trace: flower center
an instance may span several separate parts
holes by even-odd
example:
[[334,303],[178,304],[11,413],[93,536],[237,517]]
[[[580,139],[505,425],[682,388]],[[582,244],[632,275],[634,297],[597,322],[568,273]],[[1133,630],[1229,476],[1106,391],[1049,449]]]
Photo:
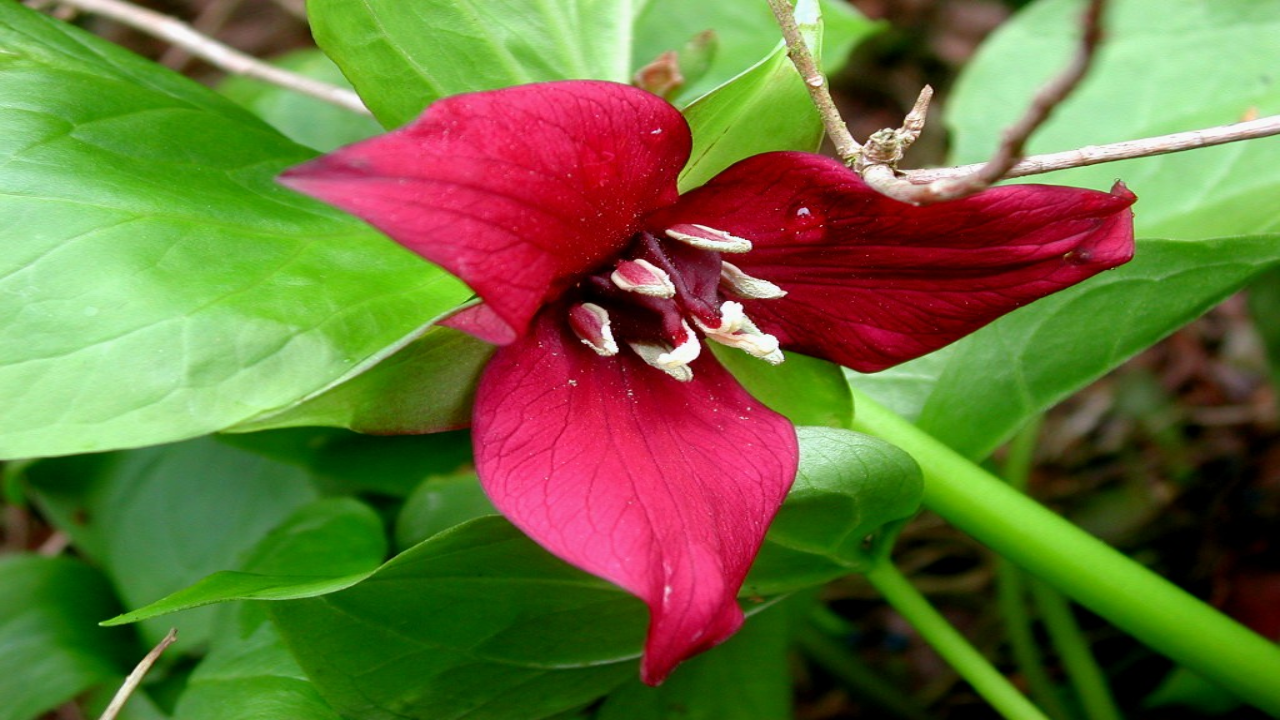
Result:
[[724,297],[743,299],[776,299],[787,293],[771,282],[750,276],[721,257],[724,253],[745,253],[753,248],[749,241],[721,231],[695,224],[679,224],[666,229],[664,239],[642,231],[615,267],[588,277],[580,283],[568,313],[569,325],[580,340],[602,357],[616,355],[623,343],[650,365],[683,382],[693,378],[689,364],[701,353],[701,342],[694,328],[710,339],[776,365],[784,360],[776,337],[762,332],[745,313],[742,303]]

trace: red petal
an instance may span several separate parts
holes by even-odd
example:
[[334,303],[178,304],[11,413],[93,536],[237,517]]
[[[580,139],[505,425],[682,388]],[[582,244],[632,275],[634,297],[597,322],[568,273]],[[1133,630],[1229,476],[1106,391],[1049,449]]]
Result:
[[517,334],[523,333],[537,309],[583,273],[595,269],[629,243],[645,213],[676,200],[676,178],[690,153],[688,125],[674,108],[656,96],[625,85],[591,81],[569,81],[523,86],[446,98],[431,105],[419,119],[399,130],[347,147],[286,172],[280,182],[358,215],[408,248],[464,279]]
[[803,153],[773,153],[742,160],[656,219],[665,225],[680,222],[700,223],[753,241],[755,250],[730,260],[749,274],[777,284],[789,294],[782,299],[744,302],[748,313],[764,331],[776,335],[786,348],[829,359],[864,372],[883,369],[942,347],[1018,307],[1128,261],[1133,253],[1132,194],[1119,183],[1111,194],[1067,187],[1019,185],[996,188],[963,200],[921,207],[896,202],[869,189],[857,176],[835,160]]
[[499,350],[480,380],[473,425],[478,472],[487,492],[504,515],[554,554],[635,594],[649,605],[651,619],[641,677],[651,685],[660,682],[677,663],[728,638],[741,624],[743,615],[734,599],[769,524],[793,480],[797,469],[797,443],[791,423],[756,402],[706,353],[692,365],[695,379],[684,384],[649,366],[626,350],[614,357],[600,357],[570,334],[556,307],[537,318],[528,335]]

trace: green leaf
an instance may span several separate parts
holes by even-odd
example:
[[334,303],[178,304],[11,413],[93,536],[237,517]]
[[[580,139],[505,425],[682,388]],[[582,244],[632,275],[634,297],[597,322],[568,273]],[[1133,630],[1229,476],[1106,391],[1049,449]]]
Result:
[[369,493],[400,498],[407,497],[425,477],[453,473],[472,464],[470,433],[463,431],[435,433],[426,435],[374,436],[329,428],[301,427],[297,428],[218,436],[221,442],[285,463],[303,468],[313,476],[314,483],[326,494],[352,494]]
[[[37,504],[56,525],[69,534],[78,550],[100,563],[127,606],[138,607],[187,586],[214,571],[240,567],[245,553],[295,511],[317,496],[304,471],[247,453],[206,438],[158,448],[41,461],[28,468],[25,475]],[[210,635],[212,616],[202,611],[178,618],[180,649],[196,646]],[[154,644],[170,625],[155,623],[142,626],[146,637]]]
[[[685,0],[649,0],[636,17],[633,67],[638,68],[652,61],[665,51],[679,51],[694,37],[707,31],[714,33],[714,55],[707,71],[682,91],[683,98],[697,98],[746,70],[761,58],[773,53],[781,37],[775,19],[766,2],[722,2],[702,3]],[[830,0],[820,0],[821,12],[826,30],[821,50],[827,72],[834,72],[843,66],[853,46],[879,29],[881,24],[866,20],[849,3]]]
[[911,456],[882,440],[851,431],[816,427],[801,427],[796,429],[800,440],[800,468],[794,486],[770,528],[769,533],[743,588],[743,595],[764,596],[815,586],[837,577],[863,571],[874,561],[881,544],[866,541],[886,532],[918,510],[923,489],[920,470]]
[[340,720],[340,716],[322,699],[284,646],[273,626],[263,623],[247,638],[217,644],[192,675],[175,709],[174,720]]
[[[872,377],[850,374],[854,383],[869,394],[907,410],[921,428],[971,458],[983,458],[1032,416],[1038,414],[1193,319],[1270,268],[1280,265],[1280,236],[1251,236],[1197,241],[1143,240],[1133,262],[1021,309],[936,354]],[[932,376],[934,383],[909,385],[894,379]],[[904,388],[912,392],[928,390],[905,397]]]
[[0,560],[0,669],[0,720],[30,720],[100,683],[115,681],[128,666],[138,646],[129,633],[96,627],[98,619],[117,610],[118,603],[105,579],[97,571],[69,558],[51,558],[14,554]]
[[738,633],[721,646],[687,661],[659,687],[651,688],[634,679],[608,696],[596,716],[597,720],[668,720],[675,717],[684,720],[781,720],[792,715],[792,673],[788,656],[793,620],[789,602],[784,601],[752,616]]
[[[686,189],[699,186],[732,164],[751,155],[777,150],[817,151],[823,133],[821,121],[802,80],[787,55],[785,46],[778,43],[771,53],[736,77],[694,102],[683,111],[693,131],[694,142],[689,163],[680,175],[680,187]],[[796,15],[810,49],[821,47],[823,31],[816,0],[802,0]]]
[[847,427],[853,415],[853,401],[842,368],[832,363],[796,353],[786,353],[786,359],[781,365],[773,366],[738,350],[709,343],[717,358],[753,396],[797,425],[833,427]]
[[465,334],[445,327],[433,327],[425,335],[363,374],[307,401],[279,412],[269,413],[241,424],[233,429],[241,431],[309,425],[345,427],[362,432],[384,434],[433,432],[464,427],[470,424],[475,387],[481,372],[496,348]]
[[[374,119],[283,87],[243,76],[232,76],[218,86],[220,92],[252,112],[291,140],[319,151],[326,152],[380,133],[384,130]],[[295,52],[274,60],[271,64],[311,78],[341,87],[350,87],[340,70],[321,51],[312,49]]]
[[553,558],[500,518],[483,518],[435,536],[387,563],[368,581],[329,596],[271,604],[267,609],[295,656],[326,699],[343,715],[355,718],[544,718],[579,707],[607,692],[632,673],[644,633],[645,613],[640,601]]
[[[240,565],[246,571],[221,571],[153,603],[110,620],[111,625],[131,623],[182,610],[233,600],[290,600],[319,597],[358,586],[370,578],[381,582],[386,572],[417,562],[414,558],[434,552],[437,543],[452,548],[471,541],[488,546],[487,533],[500,535],[510,557],[495,555],[489,547],[483,554],[495,567],[476,566],[469,569],[499,586],[509,580],[515,594],[523,593],[522,582],[564,577],[565,572],[576,573],[518,533],[510,538],[489,523],[506,524],[501,518],[480,516],[494,513],[472,473],[427,480],[407,501],[397,522],[396,537],[401,545],[425,539],[375,570],[384,547],[379,523],[365,507],[351,500],[320,501],[304,508],[264,538]],[[866,568],[876,548],[865,541],[917,510],[921,493],[920,470],[909,456],[882,440],[851,431],[804,426],[797,429],[801,450],[799,474],[775,521],[741,594],[751,597],[794,591]],[[518,555],[527,567],[512,578],[504,576]],[[591,586],[605,584],[579,572],[575,577]],[[287,561],[264,564],[261,558],[288,557]],[[321,541],[301,530],[322,530]],[[312,550],[300,556],[295,545]]]
[[[1088,78],[1031,139],[1029,153],[1053,152],[1233,123],[1255,113],[1265,116],[1280,113],[1280,82],[1276,81],[1276,59],[1280,54],[1280,4],[1241,0],[1119,0],[1108,5],[1106,38]],[[1042,176],[1044,181],[1106,189],[1119,176],[1140,198],[1136,208],[1139,234],[1183,238],[1201,238],[1280,231],[1280,171],[1280,139],[1268,139],[1077,169]],[[1073,0],[1042,0],[1028,7],[998,31],[963,73],[949,107],[955,163],[984,162],[997,145],[999,133],[1022,113],[1034,91],[1064,67],[1072,53],[1081,4]]]
[[[439,531],[467,513],[447,518],[408,508],[399,535],[435,533],[370,573],[361,571],[374,552],[360,552],[356,563],[324,562],[322,548],[360,543],[334,536],[311,546],[310,563],[263,565],[262,557],[294,557],[291,527],[311,527],[328,516],[315,508],[339,507],[351,501],[332,501],[307,508],[250,553],[248,568],[276,574],[218,573],[155,604],[111,620],[114,624],[225,600],[269,599],[265,609],[320,692],[341,714],[364,718],[418,717],[545,717],[577,708],[604,694],[634,672],[645,627],[645,609],[637,599],[552,557],[500,517],[487,517]],[[877,547],[866,539],[916,510],[920,494],[919,471],[909,457],[882,441],[846,431],[802,427],[801,473],[742,592],[748,596],[796,590],[866,567]],[[430,506],[442,498],[432,480],[413,504]],[[457,478],[463,501],[474,498],[479,486]],[[354,524],[365,536],[376,524],[363,521]]]
[[474,472],[463,472],[452,476],[431,478],[421,484],[405,502],[396,520],[395,531],[397,547],[407,548],[455,526],[480,517],[499,514],[485,494]]
[[65,454],[158,443],[204,434],[294,402],[374,363],[432,319],[467,296],[461,284],[347,216],[275,185],[276,173],[311,156],[224,98],[96,38],[13,3],[0,3],[0,127],[0,248],[0,392],[7,409],[0,417],[0,458]]
[[[283,644],[260,605],[232,607],[229,622],[221,624],[209,654],[196,667],[176,708],[174,720],[337,720],[338,716],[321,698]],[[350,574],[365,577],[382,562],[387,548],[381,520],[371,508],[350,498],[329,498],[304,506],[247,552],[242,568],[253,573],[280,573],[296,584],[318,576]],[[197,597],[198,591],[214,589],[226,573],[218,573],[147,608],[157,614],[179,595],[188,594],[195,605],[228,598]],[[239,597],[256,597],[250,592],[242,592]],[[283,584],[277,576],[275,586]]]
[[443,96],[526,83],[564,79],[599,79],[626,82],[630,80],[630,3],[626,0],[544,0],[534,3],[521,0],[422,0],[413,3],[398,0],[309,0],[308,14],[317,43],[340,67],[377,118],[387,127],[397,127],[416,117],[429,103]]
[[387,545],[382,521],[372,508],[352,498],[324,498],[300,508],[282,523],[273,529],[246,555],[241,565],[246,572],[288,574],[296,576],[342,575],[372,571],[381,564],[387,553]]
[[208,576],[191,585],[137,610],[121,615],[103,623],[110,626],[132,623],[173,612],[234,600],[283,600],[326,594],[350,587],[372,574],[382,562],[387,548],[381,521],[372,509],[350,498],[322,499],[301,508],[262,538],[246,555],[241,565],[244,571],[221,571]]

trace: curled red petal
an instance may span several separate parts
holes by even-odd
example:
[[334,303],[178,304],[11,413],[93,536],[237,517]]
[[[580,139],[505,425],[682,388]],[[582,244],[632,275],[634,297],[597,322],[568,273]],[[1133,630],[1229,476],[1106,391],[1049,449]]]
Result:
[[876,193],[836,160],[803,153],[770,153],[743,160],[657,217],[659,223],[692,222],[714,227],[753,241],[753,251],[732,257],[732,262],[750,275],[775,283],[789,294],[779,300],[743,301],[748,313],[764,331],[774,334],[786,348],[822,357],[865,372],[880,370],[945,346],[1012,310],[1130,260],[1133,252],[1132,193],[1119,184],[1109,193],[1067,187],[1018,185],[995,188],[962,200],[920,207],[909,206]]
[[499,510],[543,546],[574,565],[609,580],[640,597],[649,606],[651,618],[641,675],[650,685],[660,682],[679,662],[726,639],[740,626],[743,616],[735,597],[769,524],[795,477],[798,455],[792,424],[756,401],[706,353],[693,363],[694,379],[682,384],[627,352],[602,358],[571,335],[554,307],[538,318],[528,335],[498,350],[479,384],[474,414],[473,433],[480,481]]
[[281,183],[356,214],[414,252],[448,269],[468,284],[511,329],[511,336],[523,333],[536,310],[582,274],[596,268],[630,242],[644,214],[677,199],[676,180],[691,148],[688,127],[679,113],[665,101],[630,86],[598,81],[563,81],[448,97],[432,104],[420,118],[401,129],[341,149],[283,173]]

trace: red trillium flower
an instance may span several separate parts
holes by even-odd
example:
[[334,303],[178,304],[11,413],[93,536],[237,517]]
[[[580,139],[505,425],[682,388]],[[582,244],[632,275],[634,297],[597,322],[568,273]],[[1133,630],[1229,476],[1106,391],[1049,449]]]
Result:
[[480,381],[473,416],[473,435],[479,479],[499,511],[552,553],[639,596],[651,610],[641,678],[656,685],[681,661],[730,637],[744,621],[735,597],[797,470],[797,441],[792,424],[751,397],[704,348],[704,340],[739,349],[767,363],[782,363],[788,350],[814,355],[863,371],[879,370],[940,348],[1015,308],[1129,260],[1132,252],[1132,195],[1120,185],[1110,193],[1032,185],[994,189],[965,200],[917,208],[880,196],[837,161],[807,153],[779,152],[750,157],[682,197],[675,182],[692,149],[689,129],[679,111],[657,97],[626,85],[567,80],[457,96],[435,102],[416,122],[394,132],[350,146],[284,173],[282,183],[350,211],[466,282],[484,302],[453,317],[448,323],[500,346]]

